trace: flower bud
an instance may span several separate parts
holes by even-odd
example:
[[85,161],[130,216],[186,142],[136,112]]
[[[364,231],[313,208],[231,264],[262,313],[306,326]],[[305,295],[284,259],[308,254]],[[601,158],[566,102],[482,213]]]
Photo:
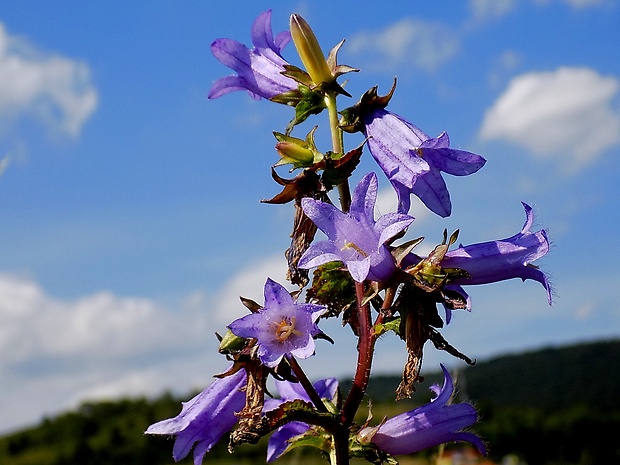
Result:
[[324,157],[316,148],[314,141],[314,132],[318,128],[314,127],[304,140],[289,136],[278,132],[273,132],[278,142],[275,147],[281,159],[276,165],[292,164],[294,168],[309,167],[320,161]]
[[219,352],[225,354],[235,353],[240,350],[246,345],[247,339],[236,336],[232,331],[228,330],[224,337],[220,341]]
[[332,81],[334,76],[321,49],[314,33],[307,22],[300,15],[292,14],[290,20],[290,28],[291,36],[302,62],[313,81],[317,85],[323,83]]

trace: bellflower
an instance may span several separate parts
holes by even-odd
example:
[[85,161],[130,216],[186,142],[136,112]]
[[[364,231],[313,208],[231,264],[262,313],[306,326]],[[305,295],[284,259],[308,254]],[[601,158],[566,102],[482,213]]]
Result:
[[370,173],[363,177],[353,192],[351,205],[349,213],[345,214],[330,204],[310,198],[302,198],[302,208],[306,215],[328,236],[328,240],[313,243],[302,256],[297,265],[301,268],[311,268],[333,261],[343,261],[355,281],[362,282],[366,279],[377,281],[387,281],[396,269],[393,258],[385,243],[410,225],[414,218],[404,214],[394,213],[383,215],[375,222],[374,217],[374,209],[377,197],[378,184],[376,174]]
[[[284,454],[289,446],[289,440],[299,435],[304,433],[310,428],[309,424],[298,421],[294,421],[286,424],[275,431],[269,439],[267,453],[267,462],[271,462]],[[265,399],[265,411],[273,410],[285,401],[302,400],[309,402],[311,401],[307,393],[300,384],[276,380],[276,386],[280,395],[280,399]],[[338,388],[338,382],[334,377],[316,381],[313,385],[320,398],[325,399],[332,400]]]
[[438,138],[431,138],[418,128],[397,115],[382,108],[375,108],[363,116],[364,132],[368,139],[369,150],[396,190],[399,202],[398,212],[407,213],[410,207],[410,195],[415,194],[431,211],[445,218],[451,214],[451,200],[445,183],[440,172],[458,176],[464,176],[477,172],[487,161],[481,156],[468,152],[450,148],[449,136],[444,131]]
[[486,284],[514,278],[532,279],[541,283],[547,292],[548,302],[551,306],[552,300],[551,287],[546,275],[531,263],[549,252],[549,241],[545,229],[534,232],[530,231],[533,221],[532,207],[522,202],[526,215],[526,221],[521,231],[509,238],[463,246],[461,245],[456,249],[447,252],[440,265],[445,268],[460,268],[469,272],[470,278],[462,278],[452,281],[451,285],[463,285]]
[[231,430],[238,420],[236,413],[242,410],[245,404],[245,394],[242,390],[246,383],[246,375],[245,370],[241,370],[232,375],[217,379],[203,391],[188,402],[183,403],[182,411],[176,417],[158,422],[152,425],[146,430],[145,434],[170,435],[175,435],[176,439],[173,449],[173,457],[175,461],[179,461],[188,455],[192,447],[196,444],[194,451],[194,465],[201,465],[204,456],[219,440],[223,435]]
[[441,364],[444,375],[444,384],[441,389],[436,384],[430,388],[437,396],[430,403],[388,419],[379,427],[370,440],[384,451],[392,455],[402,455],[412,453],[447,442],[456,441],[467,441],[474,445],[481,453],[486,454],[486,449],[480,438],[474,434],[462,430],[474,424],[477,420],[477,413],[473,406],[467,403],[461,403],[448,405],[454,389],[454,384],[446,368]]
[[304,359],[314,355],[315,345],[313,337],[322,333],[315,322],[327,309],[323,306],[312,304],[297,304],[289,293],[282,285],[268,278],[264,288],[264,294],[265,306],[256,313],[249,314],[230,323],[227,327],[237,336],[247,338],[256,338],[258,345],[257,354],[262,362],[269,367],[276,367],[286,353]]
[[274,37],[271,26],[271,10],[259,14],[252,27],[251,37],[254,48],[250,49],[244,45],[232,39],[223,38],[215,40],[211,45],[212,53],[221,63],[235,71],[237,75],[226,76],[217,80],[209,91],[208,98],[213,99],[233,91],[246,90],[255,99],[266,98],[268,99],[285,92],[297,89],[297,83],[292,79],[281,74],[288,63],[281,55],[281,51],[291,39],[290,31],[282,31]]

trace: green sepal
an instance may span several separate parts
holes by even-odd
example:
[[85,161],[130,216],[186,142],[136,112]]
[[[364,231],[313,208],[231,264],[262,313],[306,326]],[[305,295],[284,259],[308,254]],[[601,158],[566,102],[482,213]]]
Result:
[[312,167],[318,164],[323,160],[324,156],[321,152],[319,152],[314,141],[314,135],[318,127],[316,125],[307,135],[305,139],[300,139],[289,135],[274,131],[274,135],[277,140],[276,149],[281,158],[281,160],[273,166],[278,166],[286,164],[292,164],[294,169]]
[[328,310],[327,317],[337,316],[355,303],[356,299],[355,284],[350,275],[343,266],[342,262],[335,261],[321,265],[314,270],[312,285],[307,291],[307,300],[315,302],[327,306]]
[[387,322],[382,323],[375,325],[373,329],[375,335],[380,336],[388,332],[388,331],[392,331],[397,334],[400,335],[401,316]]
[[229,329],[223,337],[216,333],[216,335],[220,341],[219,348],[219,353],[224,354],[235,354],[242,350],[246,345],[248,341],[247,339],[236,335],[231,331]]
[[351,456],[362,458],[371,463],[377,465],[398,465],[399,462],[392,456],[386,452],[378,448],[374,443],[370,442],[365,443],[358,440],[356,436],[352,435],[349,441],[349,452]]
[[[271,101],[288,105],[295,108],[295,118],[288,123],[285,133],[290,134],[294,126],[303,122],[311,115],[321,113],[326,107],[325,103],[324,92],[320,89],[311,89],[306,83],[300,83],[297,89],[286,92],[275,96],[270,99]],[[290,68],[292,73],[302,79],[304,74],[298,74],[299,72],[304,73],[303,71],[293,67],[287,67],[287,71]]]
[[328,454],[329,454],[331,445],[331,435],[321,428],[311,427],[309,430],[297,436],[295,436],[287,440],[287,446],[280,456],[282,456],[299,447],[312,447],[320,450]]

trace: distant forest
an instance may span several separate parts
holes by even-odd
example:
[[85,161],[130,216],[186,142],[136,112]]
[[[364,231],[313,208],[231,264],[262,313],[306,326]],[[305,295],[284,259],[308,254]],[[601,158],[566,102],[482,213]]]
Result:
[[[463,368],[457,375],[458,401],[466,400],[475,404],[482,418],[474,429],[487,442],[490,452],[489,459],[498,464],[507,454],[527,465],[587,465],[620,463],[620,339],[532,351],[521,354],[504,356]],[[190,397],[177,398],[167,394],[155,399],[127,399],[111,402],[84,403],[77,410],[44,420],[38,425],[0,438],[0,465],[156,465],[171,464],[172,439],[144,436],[143,431],[153,422],[174,416],[180,411],[180,402]],[[440,381],[439,373],[428,374],[412,400],[402,401],[394,405],[393,394],[400,380],[398,376],[381,376],[373,378],[368,390],[368,397],[372,399],[375,418],[411,408],[428,400],[428,384]],[[265,444],[238,448],[233,455],[227,454],[224,439],[208,456],[204,463],[238,464],[265,463]],[[418,463],[424,463],[428,453],[420,453]],[[294,463],[285,456],[279,463]],[[311,457],[302,463],[318,463]],[[346,393],[347,380],[341,384]],[[192,463],[191,457],[181,463]]]

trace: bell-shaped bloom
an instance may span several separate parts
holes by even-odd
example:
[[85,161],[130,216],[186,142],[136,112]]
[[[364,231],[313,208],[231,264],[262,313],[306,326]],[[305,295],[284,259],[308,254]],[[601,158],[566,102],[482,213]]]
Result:
[[290,31],[282,31],[274,37],[271,26],[271,10],[261,13],[254,22],[251,32],[251,37],[254,48],[250,49],[244,45],[232,39],[223,38],[215,40],[211,45],[212,54],[224,65],[234,70],[237,74],[218,79],[213,85],[209,92],[208,97],[213,99],[233,91],[246,90],[252,97],[257,99],[264,98],[268,99],[280,94],[297,89],[298,85],[294,80],[281,74],[288,63],[281,55],[281,51],[291,39]]
[[264,307],[257,312],[249,314],[230,323],[228,327],[235,335],[246,338],[256,338],[258,346],[257,355],[264,364],[270,367],[276,367],[284,355],[290,354],[303,359],[313,356],[315,349],[314,337],[322,333],[316,324],[319,317],[327,311],[326,307],[313,304],[300,304],[294,301],[290,293],[281,285],[271,279],[267,279],[264,289]]
[[374,209],[377,197],[378,183],[376,173],[369,173],[363,177],[353,192],[350,211],[345,214],[330,204],[310,198],[302,198],[302,211],[327,235],[328,240],[313,243],[302,256],[298,264],[299,268],[311,268],[333,261],[343,261],[355,282],[362,282],[367,279],[375,281],[387,281],[396,269],[394,259],[385,243],[410,226],[414,218],[404,214],[392,213],[381,216],[376,222],[374,218]]
[[533,221],[533,211],[529,205],[523,203],[526,215],[526,220],[521,232],[505,239],[474,244],[465,246],[461,245],[456,249],[447,252],[441,262],[441,266],[445,268],[458,268],[466,270],[471,277],[454,280],[450,284],[455,286],[464,285],[486,284],[514,278],[532,279],[541,283],[547,292],[548,304],[552,304],[552,296],[551,287],[547,277],[533,262],[547,254],[549,250],[549,240],[545,229],[534,232],[530,231]]
[[399,204],[398,211],[404,213],[409,211],[411,194],[416,195],[431,211],[445,218],[450,215],[452,206],[449,193],[441,172],[459,176],[464,176],[477,172],[487,161],[481,156],[468,152],[450,148],[449,136],[444,132],[438,138],[431,138],[418,128],[397,115],[382,108],[376,108],[363,116],[365,134],[368,138],[369,150],[394,187],[398,195]]
[[388,419],[378,428],[370,440],[382,450],[392,455],[400,455],[409,454],[441,444],[454,441],[466,441],[474,445],[482,454],[486,454],[486,449],[480,438],[474,434],[463,430],[474,424],[477,420],[477,413],[473,406],[467,403],[448,404],[452,396],[454,384],[446,368],[442,365],[444,376],[444,384],[441,389],[436,384],[430,388],[437,396],[430,403]]
[[[289,440],[304,433],[310,428],[309,424],[298,421],[294,421],[286,424],[275,431],[269,439],[267,453],[267,462],[271,462],[284,454],[289,446]],[[274,409],[284,402],[289,401],[298,400],[311,401],[308,395],[300,383],[293,383],[286,381],[276,381],[276,386],[281,399],[275,399],[269,398],[265,399],[265,404],[264,411],[269,411]],[[317,381],[313,385],[318,395],[322,399],[332,400],[338,388],[338,381],[334,378],[328,378]]]
[[236,413],[242,410],[245,404],[245,393],[242,389],[246,386],[246,375],[245,370],[241,370],[232,375],[217,379],[203,391],[188,402],[184,402],[181,413],[173,418],[161,421],[152,425],[146,430],[145,434],[168,435],[174,435],[176,438],[173,449],[173,457],[176,462],[187,456],[194,445],[194,465],[201,465],[204,456],[220,439],[223,435],[231,430],[238,420]]

